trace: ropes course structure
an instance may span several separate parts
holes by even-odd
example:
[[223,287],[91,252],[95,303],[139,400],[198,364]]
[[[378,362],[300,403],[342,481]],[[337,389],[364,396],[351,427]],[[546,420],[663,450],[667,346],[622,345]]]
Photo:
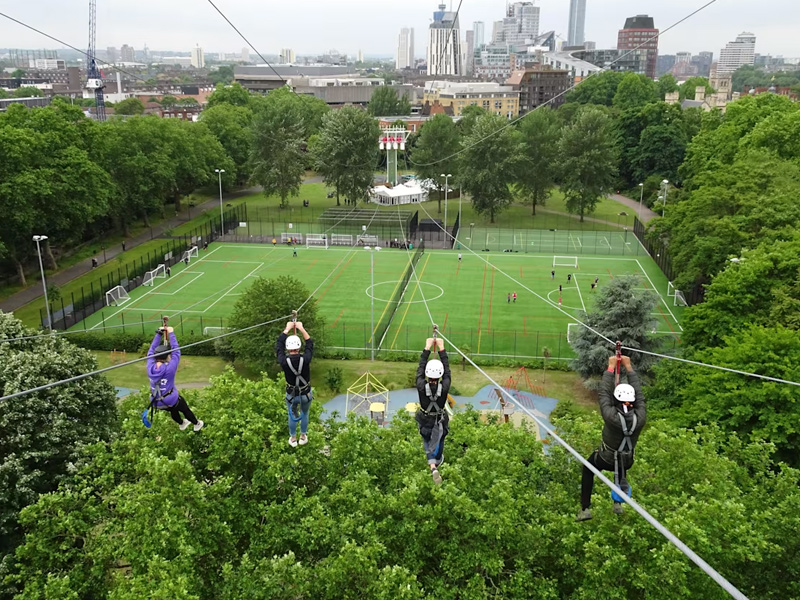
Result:
[[[652,526],[710,577],[732,597],[738,600],[749,600],[746,596],[649,513],[581,455],[549,426],[547,422],[538,417],[522,403],[517,403],[517,407],[534,421],[568,452],[585,467],[591,471],[613,492],[627,503]],[[468,362],[511,402],[518,402],[515,398],[450,340],[438,330],[424,294],[421,282],[409,255],[409,263],[432,327],[435,333],[447,342],[462,358]]]

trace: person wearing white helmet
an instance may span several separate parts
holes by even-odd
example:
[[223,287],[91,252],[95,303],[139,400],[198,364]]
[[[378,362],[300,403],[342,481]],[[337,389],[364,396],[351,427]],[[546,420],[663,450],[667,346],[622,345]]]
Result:
[[[310,365],[313,355],[313,340],[306,331],[301,321],[289,321],[277,340],[276,347],[277,361],[284,371],[286,382],[286,398],[288,414],[288,422],[290,435],[289,445],[293,447],[307,444],[308,438],[309,409],[313,398],[310,383]],[[303,354],[300,353],[302,342],[296,332],[300,333],[305,341],[305,348]],[[300,437],[297,437],[297,422],[300,422]],[[293,329],[295,333],[291,335]]]
[[[442,338],[427,338],[425,348],[422,352],[416,374],[416,386],[418,393],[420,407],[416,414],[416,419],[424,444],[427,460],[435,484],[441,484],[442,479],[438,469],[443,460],[444,441],[449,429],[449,416],[445,409],[451,382],[451,375],[448,358]],[[438,349],[438,359],[429,359],[434,343]]]
[[[598,394],[601,413],[604,423],[601,446],[586,460],[596,468],[613,472],[620,488],[630,496],[626,472],[634,463],[634,449],[646,420],[646,406],[640,380],[632,365],[629,357],[623,355],[620,360],[627,374],[627,383],[615,384],[616,380],[617,356],[609,357],[608,369],[604,374]],[[581,498],[581,511],[576,519],[583,522],[592,518],[590,507],[595,473],[585,466],[582,473]],[[622,514],[622,504],[615,500],[613,509],[616,514]]]

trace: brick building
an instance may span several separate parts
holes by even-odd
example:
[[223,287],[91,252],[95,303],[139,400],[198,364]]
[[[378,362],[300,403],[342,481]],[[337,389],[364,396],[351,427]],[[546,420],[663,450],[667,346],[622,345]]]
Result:
[[514,71],[506,81],[506,84],[512,86],[514,90],[519,91],[519,113],[524,114],[540,106],[548,103],[552,108],[556,108],[564,103],[565,93],[570,85],[570,74],[569,70],[555,69],[549,66],[538,65],[532,68]]

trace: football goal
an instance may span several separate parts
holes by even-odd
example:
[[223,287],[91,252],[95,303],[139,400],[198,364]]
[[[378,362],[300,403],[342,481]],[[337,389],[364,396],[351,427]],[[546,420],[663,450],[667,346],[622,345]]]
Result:
[[674,297],[676,294],[676,290],[672,282],[668,282],[667,292],[667,296],[670,297]]
[[145,273],[142,281],[142,285],[146,286],[150,286],[154,285],[156,279],[162,278],[166,278],[166,269],[164,264],[159,264],[156,268],[152,270]]
[[181,261],[185,262],[193,258],[197,258],[199,256],[198,247],[194,246],[183,253]]
[[206,336],[216,336],[231,330],[231,328],[227,327],[220,327],[208,326],[203,328],[203,334]]
[[290,242],[295,238],[299,244],[303,242],[303,238],[302,234],[296,233],[298,234],[290,233],[281,233],[281,243],[286,243]]
[[682,291],[676,289],[674,292],[674,306],[688,307],[688,304]]
[[332,245],[349,246],[353,246],[353,236],[348,234],[332,234],[330,244]]
[[358,235],[357,241],[361,245],[370,245],[374,246],[379,243],[378,236],[371,234]]
[[123,286],[117,286],[106,292],[106,306],[119,306],[131,299]]
[[578,258],[575,256],[554,256],[553,267],[571,267],[578,268]]
[[319,247],[328,248],[328,240],[326,234],[315,234],[311,233],[306,235],[306,248]]

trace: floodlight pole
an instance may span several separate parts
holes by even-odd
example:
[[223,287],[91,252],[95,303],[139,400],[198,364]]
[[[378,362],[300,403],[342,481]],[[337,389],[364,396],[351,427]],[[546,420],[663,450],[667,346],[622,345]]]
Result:
[[643,183],[639,183],[640,191],[640,199],[639,212],[638,216],[640,223],[642,219],[642,215],[643,193],[643,188],[644,184]]
[[223,203],[221,178],[221,174],[226,171],[223,169],[215,169],[215,171],[218,175],[219,185],[219,195],[220,207],[221,229],[221,236],[224,236],[225,232],[224,231]]
[[665,178],[662,182],[663,188],[663,193],[662,212],[661,216],[663,219],[664,215],[664,212],[667,199],[668,185],[669,181]]
[[48,325],[48,329],[52,332],[52,319],[50,314],[50,310],[45,276],[42,260],[40,246],[40,241],[46,241],[49,237],[36,235],[31,239],[36,243],[42,281]]
[[445,242],[447,237],[447,223],[448,191],[448,185],[449,177],[453,176],[450,174],[441,174],[441,176],[445,178],[445,217],[444,221],[445,237]]

